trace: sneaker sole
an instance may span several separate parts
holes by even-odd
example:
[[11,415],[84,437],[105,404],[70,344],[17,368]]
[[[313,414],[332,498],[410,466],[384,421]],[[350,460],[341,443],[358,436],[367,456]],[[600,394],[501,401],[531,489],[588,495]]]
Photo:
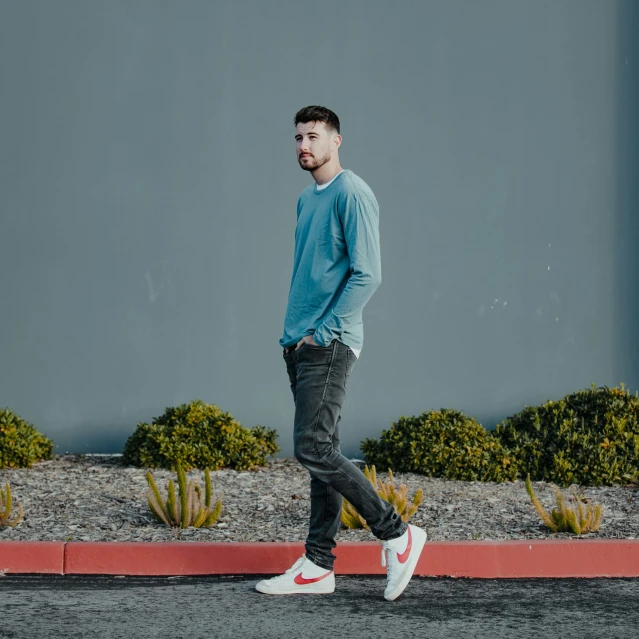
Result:
[[293,583],[283,584],[270,584],[268,580],[263,580],[258,582],[255,587],[256,591],[266,594],[278,595],[303,594],[330,594],[334,592],[335,588],[335,579],[332,573],[324,579],[307,584],[301,585]]
[[415,531],[413,534],[413,550],[403,577],[396,588],[388,595],[384,594],[384,598],[388,601],[393,601],[402,594],[411,579],[424,546],[427,539],[427,533],[423,529],[415,527]]
[[304,594],[330,594],[334,593],[334,588],[330,589],[310,589],[312,588],[281,590],[270,590],[266,588],[260,588],[258,583],[255,587],[256,591],[264,594],[277,595]]

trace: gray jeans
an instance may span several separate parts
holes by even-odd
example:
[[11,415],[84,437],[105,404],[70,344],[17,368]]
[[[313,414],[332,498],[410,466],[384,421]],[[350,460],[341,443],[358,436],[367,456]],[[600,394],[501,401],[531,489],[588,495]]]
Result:
[[401,536],[406,530],[407,526],[389,503],[379,497],[369,481],[357,467],[340,453],[339,423],[341,419],[341,408],[346,395],[346,385],[357,358],[350,348],[338,340],[333,340],[327,347],[317,346],[306,343],[298,350],[293,345],[289,353],[285,348],[283,354],[295,403],[294,444],[295,457],[309,471],[311,479],[309,532],[306,542],[306,556],[317,565],[332,570],[335,557],[331,551],[336,546],[335,538],[340,525],[340,516],[343,496],[351,503],[366,521],[372,532],[378,539],[387,540]]

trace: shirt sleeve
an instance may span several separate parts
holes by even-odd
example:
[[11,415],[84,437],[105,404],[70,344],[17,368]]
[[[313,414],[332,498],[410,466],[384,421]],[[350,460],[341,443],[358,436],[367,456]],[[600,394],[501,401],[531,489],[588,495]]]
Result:
[[337,302],[330,313],[314,332],[313,339],[319,346],[327,346],[334,339],[339,338],[342,332],[361,320],[361,314],[366,304],[381,283],[381,263],[379,229],[379,212],[377,202],[369,197],[360,193],[351,192],[338,199],[338,214],[341,222],[350,262],[350,276]]

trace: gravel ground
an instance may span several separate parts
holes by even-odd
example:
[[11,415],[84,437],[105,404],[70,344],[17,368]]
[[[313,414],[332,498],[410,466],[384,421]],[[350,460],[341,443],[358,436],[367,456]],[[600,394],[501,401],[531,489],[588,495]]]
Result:
[[[303,541],[306,536],[310,505],[308,473],[294,460],[277,460],[253,471],[222,470],[210,473],[214,491],[222,496],[224,508],[217,524],[209,528],[174,530],[154,520],[146,501],[148,487],[145,477],[146,469],[120,466],[119,455],[75,455],[65,454],[50,461],[40,462],[29,469],[0,469],[0,485],[10,484],[14,500],[24,508],[24,519],[15,527],[0,527],[0,540],[115,541],[169,541],[177,539],[192,541]],[[535,511],[522,480],[503,483],[458,481],[397,473],[394,479],[408,485],[410,494],[419,487],[424,491],[423,502],[411,521],[427,530],[430,540],[472,540],[574,538],[570,533],[549,533]],[[639,491],[629,487],[575,487],[578,493],[603,506],[603,519],[599,530],[581,538],[639,538]],[[548,512],[556,505],[552,483],[533,482],[534,490]],[[341,530],[337,541],[360,541],[375,539],[368,530]],[[151,469],[161,493],[166,494],[168,479],[177,476],[171,471]],[[186,476],[204,487],[204,472],[190,471]]]

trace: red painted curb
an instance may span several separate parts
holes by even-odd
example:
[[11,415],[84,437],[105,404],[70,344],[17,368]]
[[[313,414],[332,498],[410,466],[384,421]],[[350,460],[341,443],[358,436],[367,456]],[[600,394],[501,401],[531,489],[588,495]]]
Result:
[[64,550],[65,542],[49,541],[1,541],[0,546],[0,572],[11,573],[37,573],[64,574]]
[[289,568],[303,552],[303,543],[243,543],[221,542],[67,542],[65,552],[65,574],[149,575],[165,576],[172,575],[276,574]]
[[[11,573],[97,574],[134,576],[279,574],[288,568],[303,552],[303,543],[159,542],[17,542],[0,542],[0,571]],[[587,577],[639,577],[639,540],[612,539],[568,540],[537,540],[471,541],[427,542],[416,569],[416,575],[484,578]],[[381,564],[381,545],[376,542],[342,542],[336,548],[336,574],[365,575],[386,574]]]
[[436,542],[426,545],[418,563],[416,574],[423,575],[484,578],[524,578],[557,577],[561,578],[576,577],[639,577],[639,540],[626,540],[622,539],[558,540],[544,539],[540,540],[517,540],[462,542]]

